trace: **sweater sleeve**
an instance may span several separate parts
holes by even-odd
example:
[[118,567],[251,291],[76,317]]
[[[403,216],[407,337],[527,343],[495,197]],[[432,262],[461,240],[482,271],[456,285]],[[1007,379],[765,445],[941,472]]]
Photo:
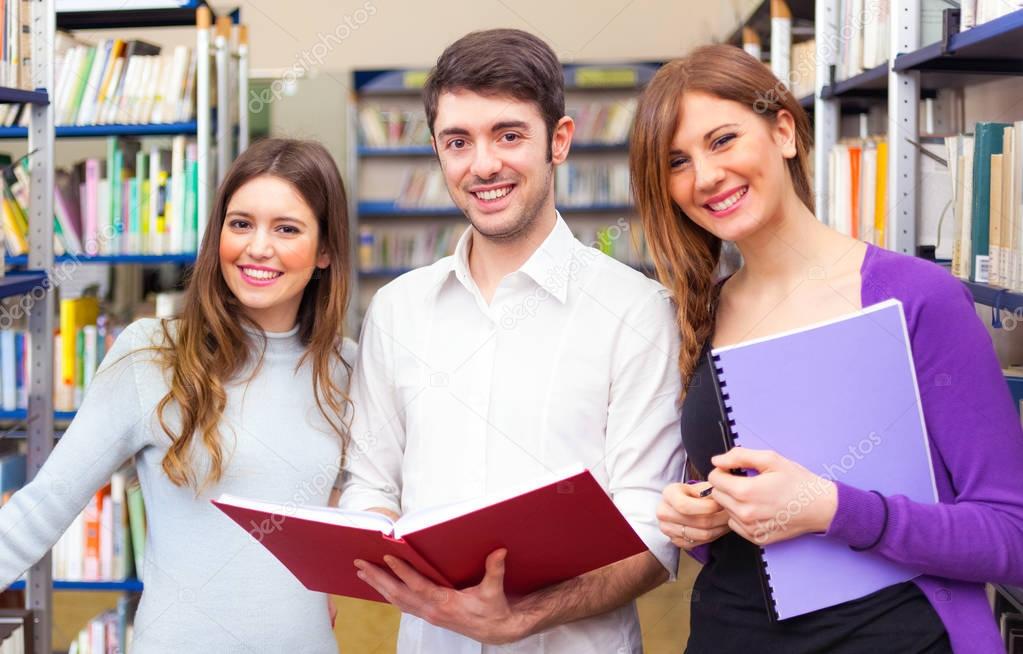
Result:
[[144,446],[141,404],[136,380],[139,364],[136,359],[148,356],[134,352],[140,339],[138,323],[132,323],[118,338],[95,375],[72,422],[37,475],[0,509],[0,588],[6,588],[47,553],[86,505],[92,495],[108,481],[112,473]]
[[962,283],[937,268],[921,283],[917,297],[904,298],[923,410],[938,487],[951,489],[938,504],[917,503],[899,495],[881,499],[879,495],[838,482],[838,509],[827,534],[854,546],[867,547],[881,537],[873,551],[926,574],[968,581],[1023,584],[1023,486],[1019,482],[1023,464],[1023,431],[989,336],[976,313],[972,298]]

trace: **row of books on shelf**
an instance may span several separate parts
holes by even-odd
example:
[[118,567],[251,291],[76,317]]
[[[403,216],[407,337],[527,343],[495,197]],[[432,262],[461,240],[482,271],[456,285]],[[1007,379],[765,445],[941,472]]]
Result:
[[[123,327],[112,323],[108,316],[100,315],[98,303],[93,296],[73,299],[62,299],[60,303],[59,328],[54,335],[54,410],[59,411],[73,411],[80,407],[85,392],[106,352],[110,349]],[[30,335],[23,329],[0,329],[0,408],[5,411],[23,410],[27,408],[30,382]]]
[[[397,108],[385,108],[368,102],[359,109],[359,122],[360,144],[375,148],[393,148],[413,146],[428,146],[430,142],[430,133],[424,110],[404,110]],[[638,100],[634,98],[617,101],[596,101],[580,104],[568,104],[565,112],[575,120],[575,143],[588,143],[617,144],[627,142]]]
[[[106,159],[90,158],[80,162],[69,170],[56,170],[54,194],[54,246],[56,254],[114,255],[119,254],[171,254],[195,252],[198,240],[198,150],[195,143],[181,135],[173,137],[170,149],[153,146],[145,149],[138,140],[108,137]],[[2,227],[6,252],[13,256],[28,252],[28,202],[30,187],[26,158],[8,167],[9,173],[0,178],[3,194]]]
[[125,468],[113,474],[110,481],[92,497],[82,513],[72,522],[53,549],[53,577],[60,580],[73,581],[121,581],[131,578],[143,579],[143,566],[146,536],[146,516],[141,488],[132,468]]
[[[63,32],[57,32],[55,51],[55,84],[51,99],[55,114],[55,125],[149,124],[188,122],[195,117],[195,90],[196,54],[194,49],[181,45],[163,53],[158,45],[139,40],[106,39],[96,44],[91,44]],[[22,107],[12,105],[0,108],[0,125],[27,124],[29,112]]]
[[[465,226],[448,224],[413,227],[391,227],[361,226],[359,235],[358,265],[361,272],[388,271],[399,271],[429,265],[440,259],[453,253],[459,239],[465,230]],[[651,262],[639,225],[622,219],[611,225],[571,225],[573,233],[581,242],[621,261],[637,267],[649,267]]]
[[[581,207],[599,205],[623,206],[631,204],[631,195],[628,166],[624,163],[585,162],[581,163],[566,163],[558,167],[555,176],[556,202],[560,207]],[[436,164],[411,167],[405,173],[395,205],[402,208],[444,208],[453,206],[442,171]]]
[[[865,139],[849,139],[836,144],[829,154],[829,215],[835,228],[858,239],[883,247],[888,246],[888,187],[889,147],[886,137],[879,136]],[[953,214],[952,210],[953,178],[945,158],[945,146],[939,139],[917,145],[921,150],[918,188],[919,208],[917,226],[917,242],[923,245],[934,245],[937,259],[947,259],[952,257]]]
[[32,90],[31,59],[31,29],[32,19],[31,10],[33,3],[29,0],[8,0],[2,4],[2,16],[3,22],[0,28],[0,86],[28,90]]
[[87,625],[80,630],[75,640],[70,643],[68,654],[125,654],[131,651],[131,645],[134,638],[133,623],[138,604],[138,595],[122,595],[118,600],[116,610],[106,611],[90,620]]
[[[127,579],[142,579],[146,537],[146,513],[141,489],[133,467],[125,466],[111,477],[110,482],[98,490],[60,538],[52,551],[52,571],[54,579],[65,581],[123,581]],[[0,489],[4,489],[0,501],[0,506],[9,501],[26,482],[26,455],[21,449],[23,441],[8,440],[0,448]]]
[[958,277],[1023,292],[1023,120],[1015,123],[977,122],[973,135],[962,134],[946,138],[947,158],[953,181],[953,213],[954,217],[952,273]]

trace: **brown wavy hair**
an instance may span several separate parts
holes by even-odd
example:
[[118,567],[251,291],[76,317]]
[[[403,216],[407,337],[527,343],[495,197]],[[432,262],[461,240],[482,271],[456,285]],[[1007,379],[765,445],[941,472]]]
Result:
[[630,139],[630,172],[632,189],[659,280],[672,291],[677,305],[677,316],[682,342],[678,363],[686,391],[704,344],[712,334],[718,289],[715,277],[721,254],[721,240],[692,221],[673,200],[669,191],[669,150],[681,118],[680,100],[685,92],[696,91],[743,104],[773,123],[782,109],[791,114],[795,122],[796,156],[786,161],[789,177],[800,200],[813,212],[813,191],[808,170],[808,154],[813,143],[808,117],[786,86],[762,63],[741,49],[727,44],[697,47],[684,58],[667,63],[655,74],[640,98]]
[[[172,442],[162,462],[163,471],[174,484],[201,490],[221,480],[226,461],[218,427],[226,404],[225,384],[241,372],[252,356],[257,360],[252,375],[259,371],[267,340],[249,335],[263,332],[246,314],[224,279],[219,256],[221,232],[230,198],[243,184],[259,176],[270,175],[292,183],[318,219],[320,248],[330,255],[329,267],[316,270],[303,292],[297,318],[299,338],[305,349],[297,367],[312,361],[314,397],[320,412],[341,441],[343,454],[349,445],[350,399],[336,379],[342,367],[349,374],[352,366],[342,357],[343,329],[350,291],[349,282],[350,245],[346,192],[335,162],[327,150],[316,142],[286,139],[264,139],[252,145],[237,158],[221,182],[193,271],[188,281],[182,316],[162,322],[164,342],[154,347],[171,378],[169,392],[158,402],[157,415],[162,428]],[[191,454],[198,439],[209,455],[209,467],[201,478]],[[165,416],[172,404],[180,413],[180,430],[174,431]]]

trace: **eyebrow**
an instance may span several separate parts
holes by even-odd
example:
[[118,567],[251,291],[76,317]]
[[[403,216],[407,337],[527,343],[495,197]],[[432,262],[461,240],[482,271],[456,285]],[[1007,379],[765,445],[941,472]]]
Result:
[[[526,121],[511,120],[498,122],[491,126],[490,132],[493,133],[508,129],[518,129],[527,131],[531,128]],[[436,138],[442,138],[450,136],[469,136],[469,131],[461,127],[449,127],[439,131]]]
[[[248,212],[240,210],[234,210],[226,212],[225,218],[232,216],[237,216],[251,219],[255,216]],[[282,216],[276,216],[271,220],[292,222],[302,224],[302,220],[291,216],[284,215]]]
[[[739,125],[735,123],[730,123],[717,126],[710,130],[704,135],[703,140],[706,142],[716,132],[722,129],[730,127],[738,127]],[[682,151],[677,149],[673,149],[669,151],[670,155],[682,154]]]

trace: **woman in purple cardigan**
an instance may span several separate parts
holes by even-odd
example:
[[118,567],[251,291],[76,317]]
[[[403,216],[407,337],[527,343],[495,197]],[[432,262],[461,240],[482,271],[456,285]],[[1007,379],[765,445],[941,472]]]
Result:
[[[806,161],[811,143],[807,117],[787,88],[760,63],[736,47],[707,46],[661,68],[640,100],[631,142],[631,173],[636,200],[659,276],[675,295],[682,340],[679,368],[687,386],[682,412],[700,413],[706,394],[695,393],[703,348],[730,345],[832,319],[889,298],[901,300],[906,314],[940,502],[925,504],[825,479],[773,452],[736,448],[709,461],[706,482],[668,486],[659,510],[662,530],[705,564],[694,587],[688,652],[997,652],[1003,649],[984,590],[985,581],[1023,585],[1023,432],[989,338],[964,286],[937,265],[860,242],[830,229],[815,218]],[[923,575],[859,599],[779,622],[770,622],[760,586],[756,547],[810,533],[820,533],[858,550],[871,551],[920,571]],[[723,241],[733,241],[743,256],[743,267],[721,284],[715,278]],[[821,488],[819,496],[782,527],[773,519],[805,488]],[[717,432],[690,429],[683,437],[690,449],[701,449],[693,439],[721,438]],[[756,469],[753,478],[729,475],[732,468]]]

